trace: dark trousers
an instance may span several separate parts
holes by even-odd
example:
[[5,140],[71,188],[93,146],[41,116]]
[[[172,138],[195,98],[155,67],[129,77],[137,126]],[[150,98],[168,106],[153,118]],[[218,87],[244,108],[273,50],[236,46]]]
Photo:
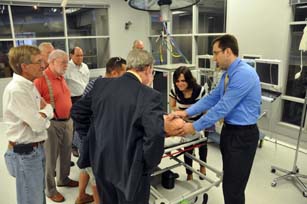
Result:
[[111,183],[105,180],[104,178],[96,177],[96,182],[100,198],[100,203],[103,204],[149,204],[150,188],[150,176],[148,175],[143,175],[135,195],[134,199],[128,201],[125,197],[124,193],[117,188]]
[[[76,137],[75,134],[75,128],[73,125],[73,139],[72,147],[73,149],[78,150],[78,146],[77,148],[78,144],[77,146],[74,141],[76,140],[74,137]],[[82,96],[72,96],[71,98],[72,104],[73,104],[79,100]]]
[[[203,145],[199,147],[199,156],[200,160],[206,162],[207,160],[207,154],[208,150],[207,145],[207,141],[206,141],[202,143],[201,144]],[[190,166],[194,165],[193,164],[193,160],[190,158],[184,155],[184,162]],[[186,168],[186,174],[190,175],[190,174],[194,173],[192,171]],[[192,150],[188,150],[187,152],[192,155],[194,150],[193,148]],[[205,137],[208,138],[208,136],[209,132],[205,132]],[[190,146],[185,148],[183,149],[188,149],[192,147]]]
[[220,147],[222,155],[223,165],[223,188],[224,200],[225,204],[245,204],[245,197],[244,193],[249,177],[253,162],[257,147],[259,136],[259,131],[257,125],[238,126],[234,125],[229,125],[225,123],[222,128],[221,137]]

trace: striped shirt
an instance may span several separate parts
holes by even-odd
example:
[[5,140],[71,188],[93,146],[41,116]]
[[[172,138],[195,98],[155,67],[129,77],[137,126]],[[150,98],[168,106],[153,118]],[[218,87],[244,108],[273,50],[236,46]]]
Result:
[[[193,89],[192,96],[189,98],[185,98],[183,94],[183,93],[178,90],[178,92],[176,92],[174,88],[172,88],[170,94],[168,95],[176,100],[176,107],[180,110],[184,110],[188,108],[202,98],[206,93],[204,87],[198,85]],[[191,116],[190,115],[189,120],[195,121],[198,120],[201,116],[203,114],[197,114],[195,115]]]

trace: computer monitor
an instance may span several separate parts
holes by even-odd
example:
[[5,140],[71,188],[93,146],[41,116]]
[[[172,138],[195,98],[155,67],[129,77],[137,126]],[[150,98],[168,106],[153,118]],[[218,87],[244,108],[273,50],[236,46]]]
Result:
[[216,64],[213,60],[213,56],[211,55],[205,54],[207,55],[199,55],[198,58],[198,66],[199,68],[210,69],[214,69],[216,68]]
[[262,56],[261,55],[249,54],[243,54],[242,57],[244,59],[253,59],[253,60],[257,59],[261,59]]
[[280,81],[281,83],[281,62],[280,60],[262,59],[255,59],[256,65],[256,71],[259,77],[262,87],[262,88],[272,90],[279,90],[281,86]]

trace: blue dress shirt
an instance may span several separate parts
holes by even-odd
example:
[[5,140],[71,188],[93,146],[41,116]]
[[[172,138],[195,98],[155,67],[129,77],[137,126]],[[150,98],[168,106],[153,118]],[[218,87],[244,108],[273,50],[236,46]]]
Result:
[[[198,120],[193,123],[194,128],[196,131],[200,131],[211,126],[219,120],[223,118],[226,123],[234,125],[247,125],[256,124],[258,118],[260,114],[261,104],[261,88],[259,78],[254,68],[245,63],[241,59],[237,58],[229,67],[227,71],[223,75],[219,83],[219,85],[206,96],[201,99],[196,103],[187,109],[186,111],[189,116],[206,111],[208,112]],[[228,73],[229,81],[224,93],[224,81],[227,73]]]

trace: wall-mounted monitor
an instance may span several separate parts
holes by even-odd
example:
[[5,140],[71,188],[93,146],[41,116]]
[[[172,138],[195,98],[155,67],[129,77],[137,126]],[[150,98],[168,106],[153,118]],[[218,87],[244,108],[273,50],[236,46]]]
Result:
[[242,59],[253,59],[253,60],[257,59],[261,59],[263,57],[261,55],[249,54],[243,54],[242,57]]
[[198,64],[197,64],[199,68],[211,69],[215,69],[216,68],[216,64],[213,60],[213,56],[211,55],[199,55],[197,59],[198,59]]
[[262,88],[272,90],[279,90],[281,87],[281,62],[280,60],[262,59],[255,59],[256,65],[256,71],[259,77],[262,87]]

